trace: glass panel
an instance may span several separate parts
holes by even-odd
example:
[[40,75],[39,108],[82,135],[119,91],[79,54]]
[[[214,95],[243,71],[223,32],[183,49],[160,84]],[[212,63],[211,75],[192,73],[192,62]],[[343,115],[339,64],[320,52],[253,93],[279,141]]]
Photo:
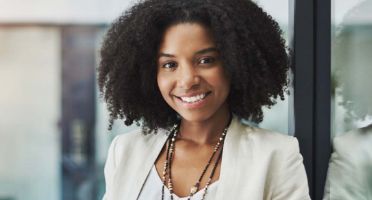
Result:
[[332,31],[332,135],[334,152],[332,154],[329,167],[328,178],[328,182],[325,194],[325,199],[346,199],[351,200],[372,199],[372,124],[372,93],[370,88],[372,85],[372,14],[372,0],[363,1],[359,0],[334,0],[332,3],[333,12]]
[[[286,95],[284,102],[277,98],[277,104],[270,109],[264,107],[264,118],[263,122],[259,124],[260,127],[277,131],[286,134],[293,135],[294,131],[293,106],[293,99],[291,95]],[[278,0],[274,1],[270,0],[257,0],[256,3],[260,6],[276,20],[279,24],[283,32],[283,36],[286,41],[287,46],[289,46],[292,39],[291,36],[293,29],[290,25],[290,0]],[[293,93],[293,88],[291,84],[288,89]]]

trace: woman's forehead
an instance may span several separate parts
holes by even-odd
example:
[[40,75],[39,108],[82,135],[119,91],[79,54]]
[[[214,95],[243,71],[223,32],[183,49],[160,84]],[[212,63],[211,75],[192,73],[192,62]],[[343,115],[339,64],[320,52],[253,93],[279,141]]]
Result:
[[200,51],[204,49],[213,48],[215,47],[215,43],[214,43],[212,35],[209,30],[209,29],[202,25],[197,23],[181,23],[172,26],[166,29],[164,33],[162,41],[160,45],[159,52],[161,53],[170,54],[178,52],[182,53],[184,51],[191,51],[195,53]]

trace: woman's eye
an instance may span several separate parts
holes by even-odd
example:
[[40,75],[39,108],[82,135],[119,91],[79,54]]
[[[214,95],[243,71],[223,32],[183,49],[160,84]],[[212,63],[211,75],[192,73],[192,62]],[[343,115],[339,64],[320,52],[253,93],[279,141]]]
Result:
[[177,66],[178,65],[174,62],[169,62],[162,65],[163,68],[171,69]]
[[210,57],[205,57],[207,58],[203,58],[199,60],[199,64],[209,64],[214,62],[216,60],[214,58]]

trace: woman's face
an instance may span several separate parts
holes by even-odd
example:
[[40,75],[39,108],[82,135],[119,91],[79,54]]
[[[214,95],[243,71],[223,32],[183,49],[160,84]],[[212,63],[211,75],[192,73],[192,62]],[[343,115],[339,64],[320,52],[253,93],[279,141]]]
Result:
[[214,42],[212,36],[207,28],[197,23],[180,23],[170,27],[165,31],[159,51],[157,79],[158,86],[163,97],[170,107],[171,107],[184,119],[190,121],[204,121],[216,115],[225,115],[229,112],[226,100],[230,89],[230,81],[224,69]]

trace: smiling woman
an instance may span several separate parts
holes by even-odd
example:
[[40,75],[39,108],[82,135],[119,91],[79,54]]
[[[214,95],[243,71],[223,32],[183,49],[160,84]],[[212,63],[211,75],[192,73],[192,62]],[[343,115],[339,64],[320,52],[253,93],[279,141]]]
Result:
[[129,200],[134,199],[146,200],[157,199],[212,199],[216,200],[235,199],[249,199],[300,200],[309,199],[307,180],[297,140],[292,137],[253,127],[241,123],[241,119],[252,120],[258,122],[263,121],[262,106],[274,106],[276,97],[283,97],[287,84],[288,58],[280,30],[276,22],[253,2],[246,0],[147,0],[139,3],[123,14],[112,26],[107,34],[101,52],[102,58],[99,69],[99,87],[108,104],[111,125],[116,118],[124,119],[126,126],[136,122],[142,122],[142,130],[117,136],[111,144],[105,168],[106,192],[104,199],[110,200],[123,199]]
[[217,119],[225,124],[229,115],[229,111],[227,103],[227,97],[229,93],[230,82],[220,60],[218,51],[215,46],[212,35],[208,32],[208,29],[197,23],[183,23],[169,27],[166,31],[159,50],[160,54],[158,67],[157,80],[160,91],[164,99],[168,105],[186,120],[182,125],[187,127],[190,122],[211,120],[212,118]]

